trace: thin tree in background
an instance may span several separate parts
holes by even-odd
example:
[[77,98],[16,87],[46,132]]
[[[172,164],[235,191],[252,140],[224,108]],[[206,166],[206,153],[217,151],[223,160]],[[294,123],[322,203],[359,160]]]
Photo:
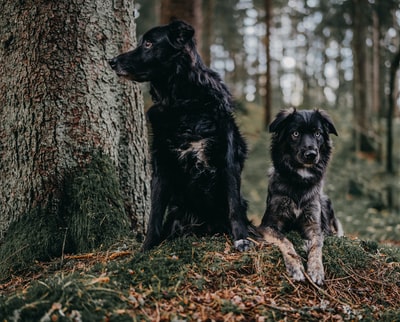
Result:
[[129,226],[139,235],[144,235],[149,207],[149,184],[147,162],[147,137],[142,99],[137,87],[131,83],[119,81],[107,63],[107,59],[132,47],[135,41],[135,24],[132,14],[135,8],[129,2],[112,5],[100,0],[82,1],[23,1],[11,2],[2,0],[1,4],[0,25],[4,41],[0,49],[0,121],[0,173],[0,275],[10,267],[15,269],[28,265],[32,260],[60,256],[62,252],[82,252],[108,245],[129,232]]
[[352,18],[353,24],[353,49],[354,87],[354,105],[353,109],[354,113],[355,135],[355,141],[356,151],[369,153],[374,151],[370,142],[368,134],[371,127],[370,126],[368,117],[369,113],[368,87],[367,78],[367,59],[366,44],[367,26],[366,15],[368,3],[363,0],[352,0],[353,8],[353,14]]
[[400,64],[400,48],[393,58],[391,63],[390,70],[389,92],[388,97],[388,102],[389,102],[387,114],[387,146],[386,167],[386,171],[393,174],[395,171],[394,167],[393,154],[393,122],[394,112],[396,104],[396,92],[395,88],[396,82],[396,77]]
[[203,29],[202,46],[201,50],[203,62],[208,66],[212,65],[211,64],[211,53],[210,48],[212,44],[214,32],[213,33],[214,25],[214,20],[215,0],[203,0],[203,6],[204,10],[203,19]]
[[161,0],[161,5],[160,24],[167,24],[173,20],[179,19],[184,21],[192,25],[195,29],[195,36],[198,49],[203,57],[202,49],[203,29],[202,0],[193,0],[189,1],[185,0]]
[[271,0],[265,0],[265,9],[266,15],[265,13],[266,34],[265,39],[266,61],[266,90],[264,122],[266,129],[271,121],[272,99],[271,71],[271,61],[270,46],[272,18],[272,7]]
[[373,45],[372,52],[372,75],[371,79],[372,83],[372,89],[371,93],[372,97],[372,110],[376,115],[380,115],[381,104],[380,95],[381,97],[380,88],[380,83],[381,79],[380,74],[380,64],[381,66],[380,59],[380,25],[381,27],[379,16],[376,10],[372,10],[372,47]]

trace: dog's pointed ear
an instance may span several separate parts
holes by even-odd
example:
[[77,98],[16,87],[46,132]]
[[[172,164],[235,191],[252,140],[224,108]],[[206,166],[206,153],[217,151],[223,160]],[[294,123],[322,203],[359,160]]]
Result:
[[293,115],[296,111],[296,109],[292,107],[293,108],[285,109],[281,110],[276,116],[269,126],[269,132],[271,133],[280,132],[280,131],[286,122],[287,119],[288,121],[289,116]]
[[317,113],[320,115],[322,123],[327,127],[328,133],[338,136],[337,130],[336,129],[331,118],[330,117],[324,110],[317,110]]
[[183,46],[191,40],[193,39],[195,33],[194,28],[190,25],[182,21],[178,20],[173,20],[169,25],[169,38],[170,42],[176,46]]

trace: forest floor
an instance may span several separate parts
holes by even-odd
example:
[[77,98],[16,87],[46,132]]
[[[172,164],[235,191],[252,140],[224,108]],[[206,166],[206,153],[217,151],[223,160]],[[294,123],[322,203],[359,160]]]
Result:
[[[339,128],[340,138],[334,138],[335,149],[326,184],[326,191],[333,201],[336,213],[342,222],[346,233],[344,238],[330,237],[326,239],[323,254],[327,282],[320,288],[310,280],[300,283],[294,282],[287,276],[281,254],[275,247],[258,243],[247,252],[239,253],[234,250],[230,238],[221,235],[208,238],[184,238],[168,242],[147,253],[138,252],[140,245],[132,239],[123,240],[107,250],[98,250],[88,254],[64,255],[49,262],[36,262],[28,271],[18,272],[0,284],[0,321],[358,321],[400,321],[400,206],[396,201],[400,190],[398,177],[386,176],[379,165],[368,159],[353,158],[348,151],[350,134]],[[243,193],[250,203],[249,216],[257,223],[264,212],[267,182],[266,172],[269,166],[269,135],[264,133],[258,112],[241,116],[239,120],[249,143],[250,153],[243,176]],[[288,236],[293,242],[300,255],[306,257],[298,234],[292,233]],[[389,200],[394,200],[390,211],[387,205]]]
[[[0,286],[0,315],[3,321],[346,321],[400,321],[400,250],[395,247],[381,247],[377,243],[336,237],[327,238],[324,249],[324,261],[327,280],[321,288],[310,281],[294,282],[287,276],[281,255],[275,247],[260,244],[245,253],[239,253],[235,251],[229,238],[222,236],[201,239],[192,237],[179,239],[165,243],[147,254],[116,247],[105,252],[66,256],[48,263],[36,263],[27,274],[17,275],[10,281]],[[288,237],[294,241],[300,255],[304,257],[299,236],[292,234]],[[127,241],[131,248],[136,243]]]

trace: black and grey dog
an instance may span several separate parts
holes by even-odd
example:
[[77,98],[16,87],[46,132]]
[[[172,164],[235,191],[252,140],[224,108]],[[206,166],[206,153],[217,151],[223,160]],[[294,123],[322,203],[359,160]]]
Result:
[[205,66],[196,49],[194,38],[194,29],[189,25],[181,21],[174,21],[167,25],[155,27],[144,34],[136,49],[111,59],[109,63],[118,75],[137,82],[150,82],[152,99],[154,103],[147,114],[153,130],[152,153],[151,213],[143,249],[147,250],[157,245],[165,239],[188,234],[204,234],[227,233],[233,236],[235,247],[241,251],[248,249],[251,243],[247,239],[249,222],[246,215],[247,205],[241,194],[241,173],[247,153],[246,144],[238,129],[233,116],[234,107],[229,91],[216,73]]
[[296,110],[292,108],[280,111],[268,129],[273,133],[271,147],[273,166],[270,171],[266,210],[259,230],[267,242],[277,245],[282,251],[288,274],[295,280],[305,280],[304,269],[300,258],[294,249],[293,244],[282,234],[291,230],[298,230],[306,240],[306,245],[308,250],[307,273],[314,282],[320,285],[324,282],[324,270],[322,260],[322,249],[325,235],[342,235],[343,233],[340,222],[336,218],[330,201],[323,191],[323,182],[327,166],[331,155],[332,145],[329,134],[338,134],[329,116],[323,110]]

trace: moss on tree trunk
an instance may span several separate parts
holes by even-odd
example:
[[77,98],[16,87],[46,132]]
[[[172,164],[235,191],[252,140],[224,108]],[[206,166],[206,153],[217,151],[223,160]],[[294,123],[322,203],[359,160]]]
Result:
[[67,241],[67,251],[76,252],[87,252],[100,247],[108,247],[120,237],[128,235],[130,225],[124,207],[123,199],[120,190],[117,174],[110,160],[107,156],[100,154],[95,154],[91,162],[87,165],[85,169],[78,169],[67,176],[65,184],[64,195],[61,205],[61,218],[65,222]]
[[78,253],[92,251],[96,249],[109,247],[119,239],[128,235],[130,227],[119,185],[117,173],[109,157],[101,153],[96,152],[84,168],[76,168],[66,175],[62,198],[58,212],[54,212],[53,206],[57,204],[50,201],[46,208],[39,207],[26,214],[19,220],[12,223],[0,249],[0,276],[7,277],[10,273],[28,268],[34,260],[48,260],[53,257],[58,257],[65,253]]

